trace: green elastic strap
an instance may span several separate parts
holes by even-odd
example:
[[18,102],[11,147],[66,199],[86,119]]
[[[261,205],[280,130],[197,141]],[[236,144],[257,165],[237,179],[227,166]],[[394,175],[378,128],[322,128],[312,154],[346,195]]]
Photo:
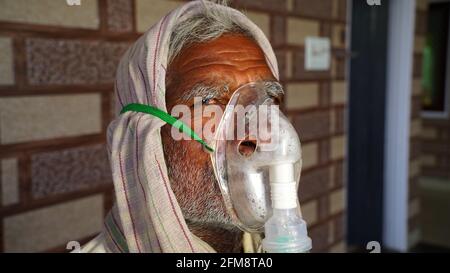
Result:
[[215,151],[211,147],[207,145],[205,141],[200,138],[192,129],[180,120],[157,108],[152,106],[134,103],[126,105],[121,111],[121,114],[130,111],[145,113],[155,116],[174,127],[178,129],[182,132],[188,135],[195,140],[204,146],[208,151],[212,152]]

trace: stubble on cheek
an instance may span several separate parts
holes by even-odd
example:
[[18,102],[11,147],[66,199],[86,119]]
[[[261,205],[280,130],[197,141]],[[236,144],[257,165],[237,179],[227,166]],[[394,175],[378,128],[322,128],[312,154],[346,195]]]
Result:
[[185,220],[198,226],[209,225],[220,226],[224,228],[235,229],[231,219],[226,210],[219,186],[216,180],[209,154],[203,150],[195,140],[187,140],[175,141],[171,136],[171,129],[168,125],[164,125],[161,131],[164,152],[171,186],[183,213]]

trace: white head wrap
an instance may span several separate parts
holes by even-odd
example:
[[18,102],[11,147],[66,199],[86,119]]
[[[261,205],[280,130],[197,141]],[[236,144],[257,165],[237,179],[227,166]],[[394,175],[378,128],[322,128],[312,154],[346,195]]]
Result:
[[[210,246],[190,232],[169,182],[160,134],[160,129],[165,123],[159,119],[145,113],[126,112],[110,123],[108,130],[108,147],[115,190],[116,203],[105,220],[104,230],[98,237],[83,247],[83,251],[130,252],[215,252]],[[208,4],[210,8],[225,9],[237,21],[249,31],[264,52],[267,63],[276,79],[278,79],[278,69],[275,56],[269,42],[261,30],[244,15],[237,10],[208,2],[191,1],[170,12],[151,28],[126,52],[119,65],[117,72],[115,89],[117,98],[116,113],[131,102],[155,106],[166,112],[165,93],[165,82],[170,38],[174,27],[177,23],[200,12]]]

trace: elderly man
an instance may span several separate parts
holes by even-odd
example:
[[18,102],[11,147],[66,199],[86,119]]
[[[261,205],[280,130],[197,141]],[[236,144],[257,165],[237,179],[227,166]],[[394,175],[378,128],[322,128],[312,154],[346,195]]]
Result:
[[[103,233],[82,248],[83,252],[242,252],[243,232],[236,226],[227,212],[213,169],[210,157],[201,143],[191,140],[173,140],[170,125],[153,116],[133,111],[123,113],[110,124],[108,132],[108,146],[116,194],[116,203],[106,219]],[[195,97],[202,97],[202,105],[216,105],[224,109],[235,89],[249,82],[268,81],[277,81],[278,71],[273,51],[263,33],[240,12],[224,6],[204,1],[192,1],[171,12],[155,25],[128,50],[118,68],[116,84],[117,112],[132,103],[150,105],[170,114],[175,105],[193,106]],[[279,100],[282,92],[278,92],[275,99]],[[192,117],[192,124],[199,117]],[[200,117],[203,123],[209,119]]]

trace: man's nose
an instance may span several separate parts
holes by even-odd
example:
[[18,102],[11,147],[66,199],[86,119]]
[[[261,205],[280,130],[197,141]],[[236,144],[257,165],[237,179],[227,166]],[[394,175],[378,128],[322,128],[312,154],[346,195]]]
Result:
[[240,142],[238,146],[238,150],[240,154],[246,157],[250,157],[255,151],[257,146],[257,141],[255,140],[249,139],[245,139]]

